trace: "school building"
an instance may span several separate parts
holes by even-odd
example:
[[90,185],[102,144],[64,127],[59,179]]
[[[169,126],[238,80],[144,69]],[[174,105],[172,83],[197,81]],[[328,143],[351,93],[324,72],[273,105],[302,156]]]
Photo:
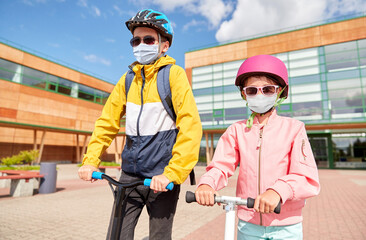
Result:
[[[248,57],[260,54],[271,54],[283,60],[288,68],[290,85],[288,98],[278,109],[279,115],[292,117],[305,122],[318,166],[324,168],[366,168],[366,15],[349,19],[258,37],[187,52],[185,56],[185,68],[192,87],[202,122],[204,135],[201,144],[200,158],[205,161],[211,161],[218,138],[230,124],[249,117],[250,112],[234,84],[237,71],[242,62]],[[99,117],[104,104],[114,86],[98,77],[40,55],[8,41],[0,41],[0,159],[28,149],[38,149],[41,155],[37,161],[80,162],[94,127],[95,120]],[[124,142],[124,122],[122,118],[120,132],[101,160],[121,162],[120,156]]]
[[251,112],[241,98],[239,91],[234,84],[238,68],[246,58],[261,54],[270,54],[279,58],[287,65],[289,76],[289,98],[277,109],[279,115],[292,117],[305,122],[308,134],[318,166],[322,168],[366,168],[366,39],[366,16],[362,15],[349,19],[330,22],[300,29],[283,32],[205,48],[185,53],[185,63],[186,71],[190,80],[204,130],[204,136],[202,141],[200,157],[210,162],[218,139],[228,126],[237,121],[248,118]]
[[[114,85],[95,77],[21,49],[24,47],[15,47],[16,43],[0,42],[0,159],[17,154],[22,150],[36,149],[40,151],[40,155],[37,161],[73,162],[80,162],[94,127],[94,123],[100,115],[104,104],[114,86]],[[119,135],[111,146],[103,156],[102,160],[110,160],[121,161],[120,156],[124,139],[124,132],[122,121]]]

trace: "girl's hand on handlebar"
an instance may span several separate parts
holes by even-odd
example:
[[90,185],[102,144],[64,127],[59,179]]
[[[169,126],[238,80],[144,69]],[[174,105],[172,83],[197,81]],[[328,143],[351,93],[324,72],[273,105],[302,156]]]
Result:
[[195,192],[196,201],[201,205],[208,206],[212,206],[216,203],[215,202],[214,198],[216,194],[217,196],[217,192],[211,187],[209,185],[203,184],[198,187]]
[[169,191],[166,188],[169,183],[171,182],[165,175],[161,174],[161,175],[154,176],[151,181],[150,188],[150,189],[154,190],[154,193],[160,192],[164,192]]
[[270,189],[258,196],[257,197],[255,200],[254,207],[253,207],[256,212],[263,213],[273,213],[275,208],[276,208],[281,199],[280,195],[275,191],[271,189]]
[[95,171],[99,171],[99,169],[93,166],[89,165],[84,165],[80,167],[78,171],[79,178],[86,181],[90,181],[93,182],[98,180],[96,179],[92,179],[92,173]]

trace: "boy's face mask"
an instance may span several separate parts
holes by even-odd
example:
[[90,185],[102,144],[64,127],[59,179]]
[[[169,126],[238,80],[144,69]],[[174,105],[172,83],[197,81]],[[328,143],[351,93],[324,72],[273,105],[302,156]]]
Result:
[[136,59],[140,64],[145,65],[150,63],[157,59],[159,55],[159,44],[149,45],[142,43],[135,47],[133,47],[133,53]]
[[252,97],[246,97],[246,100],[248,104],[248,106],[253,112],[260,113],[264,113],[271,109],[274,106],[277,99],[277,94],[273,94],[272,96],[266,96],[262,94],[258,94]]

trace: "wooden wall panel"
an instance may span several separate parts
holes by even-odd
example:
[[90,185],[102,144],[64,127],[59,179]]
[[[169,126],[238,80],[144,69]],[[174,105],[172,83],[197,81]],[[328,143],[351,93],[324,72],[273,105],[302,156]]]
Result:
[[24,52],[6,45],[0,43],[0,57],[16,63],[21,64],[23,63]]
[[278,34],[225,45],[189,52],[185,54],[185,67],[189,69],[197,67],[237,60],[243,59],[260,54],[274,54],[283,52],[294,51],[303,49],[338,43],[347,41],[351,41],[366,38],[366,17],[354,19],[346,21],[334,23]]

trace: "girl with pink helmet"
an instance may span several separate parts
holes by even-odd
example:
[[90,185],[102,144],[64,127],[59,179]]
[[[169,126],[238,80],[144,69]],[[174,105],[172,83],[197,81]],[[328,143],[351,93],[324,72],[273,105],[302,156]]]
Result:
[[[249,58],[243,62],[238,71],[235,83],[252,113],[249,119],[240,121],[231,125],[220,138],[212,161],[201,178],[195,193],[197,201],[200,205],[210,206],[214,205],[214,194],[228,184],[228,178],[234,174],[236,169],[240,164],[236,193],[237,197],[246,198],[250,197],[255,199],[254,208],[250,209],[244,206],[238,206],[238,239],[302,239],[302,209],[305,204],[305,199],[318,195],[320,188],[317,167],[306,132],[304,123],[294,119],[277,115],[276,108],[288,96],[289,90],[287,69],[284,63],[278,58],[268,55],[258,55]],[[274,210],[280,201],[281,205],[281,214],[275,214]]]

